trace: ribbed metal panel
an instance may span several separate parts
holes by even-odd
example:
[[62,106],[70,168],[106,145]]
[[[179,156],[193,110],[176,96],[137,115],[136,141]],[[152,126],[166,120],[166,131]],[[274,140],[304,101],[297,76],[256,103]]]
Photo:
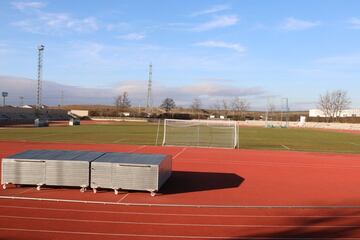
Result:
[[8,183],[29,185],[70,186],[86,187],[90,184],[93,189],[102,188],[134,190],[140,190],[153,192],[158,191],[170,176],[172,168],[172,159],[170,155],[152,154],[112,153],[85,151],[42,150],[32,150],[13,155],[2,160],[1,179],[2,184],[8,184]]
[[45,161],[37,160],[32,160],[10,159],[2,159],[2,184],[6,184],[10,183],[17,184],[43,185],[45,182]]
[[172,165],[171,164],[171,156],[156,154],[143,154],[121,153],[107,153],[92,162],[91,173],[91,188],[99,188],[122,189],[131,190],[138,190],[154,192],[159,190],[165,181],[170,177]]
[[51,150],[32,150],[17,154],[16,154],[2,160],[2,184],[12,183],[15,184],[43,185],[68,186],[74,186],[85,187],[89,186],[90,172],[90,162],[103,155],[103,152],[75,151]]

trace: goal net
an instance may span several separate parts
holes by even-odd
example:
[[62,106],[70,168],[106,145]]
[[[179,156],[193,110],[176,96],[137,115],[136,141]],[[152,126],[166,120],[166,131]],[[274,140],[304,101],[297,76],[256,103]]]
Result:
[[163,145],[185,146],[206,147],[212,147],[235,148],[238,144],[238,132],[237,125],[236,121],[202,120],[183,120],[165,119],[164,124],[164,130]]

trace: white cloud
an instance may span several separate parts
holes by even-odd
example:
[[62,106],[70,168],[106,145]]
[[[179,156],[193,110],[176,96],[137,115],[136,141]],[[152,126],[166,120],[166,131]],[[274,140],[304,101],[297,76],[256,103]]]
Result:
[[[144,104],[147,89],[146,80],[128,80],[118,82],[110,87],[103,88],[74,86],[48,81],[43,81],[43,102],[48,105],[56,105],[60,103],[61,93],[63,90],[65,97],[65,104],[113,104],[114,97],[125,91],[129,92],[129,97],[133,105]],[[170,97],[174,99],[178,105],[189,106],[194,98],[200,96],[206,105],[210,106],[220,99],[230,99],[234,97],[244,96],[249,97],[254,96],[259,97],[266,92],[261,88],[257,87],[244,88],[228,84],[226,86],[219,78],[219,83],[211,81],[204,81],[185,85],[177,87],[170,87],[163,84],[155,85],[153,89],[154,103],[157,106],[165,97]],[[11,93],[9,97],[9,104],[18,104],[18,96],[25,96],[25,104],[34,104],[36,101],[35,97],[36,87],[36,81],[28,78],[3,76],[0,75],[0,81],[3,87]]]
[[108,31],[115,31],[127,29],[131,26],[127,23],[123,22],[119,22],[117,23],[110,23],[105,26],[105,29]]
[[350,28],[355,29],[360,29],[360,18],[354,18],[356,17],[349,19],[348,21],[350,24]]
[[328,66],[332,68],[332,69],[337,68],[358,68],[360,65],[360,54],[358,53],[351,53],[353,54],[343,55],[333,56],[315,59],[314,62],[314,63],[319,64],[323,66]]
[[190,15],[193,17],[204,15],[216,13],[230,9],[230,6],[226,5],[214,5],[207,9],[195,12]]
[[91,17],[83,18],[75,18],[65,13],[57,13],[39,12],[32,18],[31,18],[11,23],[15,26],[19,27],[25,31],[35,33],[61,33],[66,31],[83,32],[90,32],[97,31],[99,28],[96,18]]
[[286,19],[285,19],[284,23],[281,25],[281,29],[289,31],[304,30],[310,29],[320,25],[321,23],[318,21],[313,21],[297,19],[291,17]]
[[117,37],[119,39],[132,41],[130,40],[141,40],[145,38],[145,35],[144,34],[136,33],[128,33],[130,34],[121,35]]
[[210,21],[203,23],[199,24],[192,28],[193,31],[199,31],[197,32],[210,30],[218,28],[222,28],[234,25],[239,21],[236,15],[228,15],[226,16],[220,16]]
[[230,49],[238,52],[241,53],[245,52],[246,50],[243,46],[237,43],[228,43],[221,41],[214,41],[210,40],[210,41],[199,42],[194,45],[205,47],[216,48],[221,48]]
[[[166,97],[170,97],[174,99],[178,105],[189,106],[194,98],[201,96],[202,99],[207,106],[211,106],[216,100],[225,99],[230,99],[241,96],[259,96],[265,93],[265,92],[262,88],[256,87],[243,88],[229,84],[226,86],[220,78],[218,82],[210,81],[205,81],[197,82],[176,87],[170,87],[164,84],[153,86],[153,94],[156,105]],[[122,81],[116,84],[114,88],[115,92],[119,93],[123,91],[127,91],[132,101],[133,102],[144,103],[146,94],[146,81],[134,80],[132,81]]]
[[12,2],[13,7],[19,10],[34,9],[39,9],[44,7],[47,5],[43,2]]

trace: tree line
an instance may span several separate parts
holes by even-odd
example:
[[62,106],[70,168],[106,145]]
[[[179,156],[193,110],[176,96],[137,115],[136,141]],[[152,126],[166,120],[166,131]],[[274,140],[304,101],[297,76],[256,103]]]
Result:
[[[324,94],[320,95],[319,99],[317,103],[319,109],[323,112],[325,117],[327,121],[331,121],[338,120],[340,116],[342,111],[349,107],[351,101],[347,94],[347,92],[342,90],[336,90],[334,91],[328,91]],[[237,119],[245,119],[245,113],[250,110],[250,102],[244,98],[236,97],[229,101],[225,99],[216,101],[210,108],[220,114],[221,113],[226,117],[231,111]],[[131,102],[129,98],[128,94],[125,90],[122,94],[115,98],[115,104],[117,111],[128,111],[131,107]],[[189,106],[195,116],[196,114],[199,119],[203,109],[203,104],[201,98],[194,98],[190,106]],[[167,97],[161,103],[159,107],[167,113],[169,113],[176,108],[176,104],[173,98]]]
[[[224,99],[215,103],[212,107],[216,112],[220,113],[221,111],[226,117],[231,110],[236,116],[240,118],[244,117],[246,111],[249,111],[250,107],[250,103],[245,99],[239,97],[235,97],[229,102]],[[125,91],[120,95],[115,98],[115,106],[117,111],[128,111],[131,107],[131,102],[128,93]],[[166,113],[170,113],[174,109],[176,108],[176,104],[174,98],[166,97],[160,104],[159,108],[164,110]],[[201,113],[203,109],[203,104],[200,98],[194,98],[190,106],[189,106],[193,113],[199,118]]]

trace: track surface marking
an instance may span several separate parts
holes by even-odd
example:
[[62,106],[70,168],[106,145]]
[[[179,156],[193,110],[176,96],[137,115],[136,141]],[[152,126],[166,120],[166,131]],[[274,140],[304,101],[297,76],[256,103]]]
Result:
[[152,198],[148,192],[132,192],[116,195],[111,191],[99,191],[96,195],[89,191],[81,194],[78,189],[44,187],[40,192],[33,187],[16,188],[10,185],[6,190],[0,190],[0,239],[22,240],[33,239],[89,240],[98,239],[106,240],[121,239],[360,239],[360,194],[359,185],[360,155],[344,154],[327,154],[285,151],[267,151],[216,149],[204,149],[177,147],[159,147],[106,144],[69,144],[14,142],[0,141],[0,157],[29,149],[68,149],[173,154],[173,175],[161,190],[158,196]]

